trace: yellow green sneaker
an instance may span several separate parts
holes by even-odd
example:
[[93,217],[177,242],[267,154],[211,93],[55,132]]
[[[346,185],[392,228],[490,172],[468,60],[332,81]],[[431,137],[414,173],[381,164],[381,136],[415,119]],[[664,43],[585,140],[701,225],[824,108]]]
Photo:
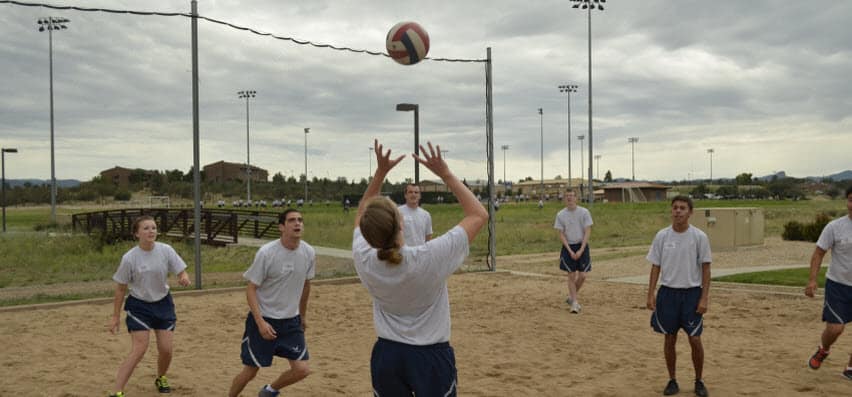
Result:
[[155,380],[155,384],[158,389],[159,393],[170,393],[171,391],[168,380],[164,375],[159,377]]
[[109,397],[125,397],[125,394],[123,392],[119,391],[114,394],[110,394]]

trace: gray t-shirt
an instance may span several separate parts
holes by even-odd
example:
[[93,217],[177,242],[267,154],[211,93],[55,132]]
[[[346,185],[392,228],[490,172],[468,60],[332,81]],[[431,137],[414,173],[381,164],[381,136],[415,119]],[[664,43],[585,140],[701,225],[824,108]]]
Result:
[[130,295],[145,302],[155,302],[164,298],[169,292],[168,273],[178,274],[185,270],[187,266],[172,247],[166,243],[154,242],[154,247],[148,252],[137,245],[122,256],[121,262],[112,279],[118,283],[129,285]]
[[816,244],[820,248],[827,251],[831,249],[831,262],[826,277],[831,280],[845,285],[852,286],[852,220],[848,215],[831,221],[823,230]]
[[646,259],[654,265],[660,267],[660,285],[672,288],[688,288],[701,286],[702,280],[702,264],[712,262],[709,240],[705,233],[699,229],[690,225],[686,231],[678,233],[670,226],[659,231],[653,241]]
[[314,248],[304,241],[300,241],[299,245],[294,251],[284,247],[280,240],[274,240],[262,246],[257,252],[253,263],[243,276],[248,281],[256,285],[259,308],[263,317],[278,319],[292,318],[300,314],[299,307],[305,281],[315,278],[315,267],[316,257]]
[[582,243],[586,227],[592,226],[593,222],[590,213],[586,208],[578,206],[573,210],[569,210],[568,208],[564,208],[558,212],[554,224],[554,228],[561,231],[570,244],[577,244]]
[[426,236],[433,234],[431,216],[429,212],[419,207],[413,209],[405,205],[401,205],[399,210],[404,219],[404,233],[405,244],[409,246],[416,246],[423,245],[426,241]]
[[412,345],[428,345],[449,341],[451,328],[447,281],[449,276],[460,267],[469,252],[469,244],[467,234],[462,227],[456,226],[445,234],[418,247],[405,246],[401,248],[402,262],[398,265],[391,265],[377,258],[377,250],[371,247],[361,234],[360,228],[354,229],[353,242],[353,257],[358,275],[373,299],[373,312],[374,324],[378,337]]

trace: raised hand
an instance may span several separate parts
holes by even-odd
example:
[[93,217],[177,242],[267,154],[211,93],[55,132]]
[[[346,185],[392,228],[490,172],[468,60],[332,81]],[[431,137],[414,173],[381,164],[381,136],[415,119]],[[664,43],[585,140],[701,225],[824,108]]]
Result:
[[391,159],[391,150],[389,149],[385,152],[383,152],[383,146],[379,144],[377,138],[374,141],[374,150],[376,154],[377,162],[376,174],[382,173],[386,174],[400,162],[405,156],[405,155],[400,156],[395,159]]
[[446,175],[450,173],[449,169],[442,157],[439,145],[434,148],[431,142],[428,142],[428,152],[423,145],[420,145],[420,152],[422,157],[416,154],[412,154],[416,161],[420,162],[437,176],[443,179]]

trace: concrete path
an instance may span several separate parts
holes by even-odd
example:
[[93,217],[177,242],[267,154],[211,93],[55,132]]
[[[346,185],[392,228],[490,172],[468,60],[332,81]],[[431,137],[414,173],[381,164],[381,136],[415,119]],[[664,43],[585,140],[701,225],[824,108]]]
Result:
[[[740,267],[735,267],[714,269],[711,264],[711,272],[712,278],[736,274],[756,272],[778,270],[797,268],[802,268],[802,265],[778,265],[762,266]],[[648,279],[649,275],[645,274],[645,275],[622,277],[611,278],[604,280],[607,281],[618,282],[632,284],[648,284]]]

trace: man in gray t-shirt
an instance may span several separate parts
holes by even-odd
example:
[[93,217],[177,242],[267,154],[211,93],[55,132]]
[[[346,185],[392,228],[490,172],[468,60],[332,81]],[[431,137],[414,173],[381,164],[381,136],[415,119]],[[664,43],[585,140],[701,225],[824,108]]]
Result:
[[[650,274],[646,305],[648,309],[653,311],[650,322],[653,330],[664,335],[664,355],[670,379],[663,392],[664,396],[679,393],[679,387],[676,378],[676,348],[678,332],[682,328],[687,334],[692,353],[692,358],[695,375],[695,395],[707,397],[708,393],[702,378],[704,359],[704,352],[701,336],[703,329],[703,314],[707,311],[709,298],[711,254],[709,240],[705,233],[689,224],[689,218],[693,212],[693,202],[688,196],[675,196],[671,203],[672,225],[657,232],[646,258],[652,264]],[[659,290],[655,289],[659,278],[661,286]]]
[[578,299],[579,290],[583,285],[587,274],[591,269],[590,251],[588,246],[593,222],[590,212],[585,208],[578,206],[576,191],[569,189],[564,194],[564,201],[565,207],[557,213],[554,225],[561,243],[560,258],[559,266],[561,270],[568,272],[568,280],[569,294],[566,303],[571,305],[571,313],[579,313],[581,309]]
[[291,368],[281,373],[279,377],[261,389],[259,396],[276,396],[279,389],[305,379],[310,372],[307,362],[309,357],[304,336],[306,308],[310,291],[310,281],[315,275],[315,249],[301,239],[304,225],[302,215],[298,210],[288,209],[279,216],[280,239],[267,243],[259,249],[252,265],[243,275],[248,282],[246,295],[250,311],[246,319],[246,326],[241,347],[241,358],[244,365],[243,370],[234,378],[228,396],[236,397],[257,374],[260,367],[270,367],[274,355],[286,358]]
[[[843,332],[846,323],[852,322],[852,185],[845,192],[847,215],[832,221],[825,226],[816,244],[810,263],[810,276],[805,291],[805,296],[814,297],[814,293],[817,288],[817,277],[825,254],[831,250],[831,261],[826,276],[824,305],[822,319],[826,325],[821,337],[821,343],[817,350],[811,357],[808,364],[811,369],[819,369],[822,363],[829,354],[831,347]],[[843,377],[852,380],[852,355],[843,373]]]
[[422,245],[431,240],[433,232],[431,214],[419,206],[421,198],[421,193],[420,188],[417,184],[409,183],[405,189],[405,197],[406,203],[398,207],[400,212],[404,219],[404,229],[403,234],[406,246],[417,246]]

